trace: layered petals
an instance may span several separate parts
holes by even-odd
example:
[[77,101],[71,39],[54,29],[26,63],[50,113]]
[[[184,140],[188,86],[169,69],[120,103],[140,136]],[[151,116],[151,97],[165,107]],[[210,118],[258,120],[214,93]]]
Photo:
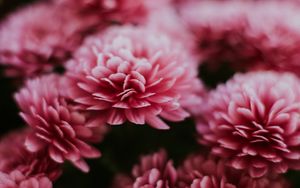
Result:
[[278,173],[284,173],[290,168],[298,169],[299,153],[299,145],[298,138],[300,129],[299,126],[300,98],[299,79],[291,73],[279,73],[270,71],[263,71],[261,72],[252,72],[245,74],[239,74],[235,76],[225,84],[222,84],[208,94],[208,98],[206,104],[206,109],[202,110],[202,115],[198,116],[197,125],[197,130],[200,136],[199,140],[202,144],[207,145],[212,147],[212,153],[229,159],[229,165],[237,169],[247,169],[249,173],[252,177],[260,177],[269,172]]
[[197,73],[196,64],[189,54],[180,44],[172,41],[167,37],[145,29],[127,26],[112,28],[101,34],[87,39],[86,43],[81,47],[75,55],[75,58],[68,63],[68,74],[70,81],[70,87],[69,95],[77,104],[78,109],[94,113],[95,118],[100,119],[112,125],[117,125],[122,124],[127,121],[137,124],[144,124],[146,123],[155,128],[162,129],[168,129],[168,126],[161,118],[171,121],[181,121],[190,115],[188,111],[191,98],[196,103],[202,99],[198,94],[199,90],[203,90],[202,84],[197,78]]
[[[36,152],[46,148],[51,159],[58,163],[62,163],[66,160],[68,160],[83,171],[87,172],[89,168],[82,158],[96,158],[100,156],[100,152],[94,147],[89,145],[89,142],[95,141],[96,137],[102,136],[102,132],[106,130],[102,128],[104,125],[100,123],[87,121],[85,116],[75,110],[65,97],[63,97],[64,84],[64,79],[56,75],[49,75],[43,77],[27,81],[26,86],[17,93],[15,97],[22,111],[20,115],[33,130],[33,133],[26,138],[25,145],[29,151]],[[100,135],[95,135],[95,133]]]

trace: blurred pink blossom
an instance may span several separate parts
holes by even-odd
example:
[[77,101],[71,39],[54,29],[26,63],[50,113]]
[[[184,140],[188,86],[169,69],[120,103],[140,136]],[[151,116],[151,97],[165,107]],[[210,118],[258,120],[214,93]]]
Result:
[[80,12],[84,14],[92,14],[96,15],[101,19],[107,22],[132,23],[143,23],[148,15],[152,6],[150,4],[159,4],[155,6],[161,5],[164,0],[156,0],[156,3],[152,3],[151,0],[79,0],[75,2],[71,0],[54,0],[54,2],[61,6],[65,7],[67,9],[72,9]]
[[260,177],[269,172],[276,173],[284,173],[289,169],[300,169],[299,161],[300,157],[299,141],[300,129],[299,125],[300,101],[300,94],[299,79],[291,73],[263,72],[252,72],[245,74],[238,74],[225,84],[221,84],[214,90],[209,93],[205,104],[206,108],[202,108],[202,115],[198,116],[197,125],[197,130],[200,135],[199,139],[201,143],[212,147],[212,153],[228,159],[231,166],[237,169],[241,169],[248,170],[252,177]]
[[36,153],[32,153],[27,150],[24,144],[26,139],[28,135],[32,133],[32,129],[26,128],[26,129],[14,131],[6,135],[0,139],[0,171],[4,173],[10,173],[15,170],[18,171],[27,177],[43,176],[47,176],[52,181],[56,180],[61,174],[61,165],[55,162],[49,158],[47,153],[43,150]]
[[93,113],[98,120],[113,125],[118,125],[128,121],[137,124],[144,124],[146,123],[155,128],[162,129],[169,129],[168,125],[160,119],[162,118],[171,121],[181,121],[189,116],[188,109],[192,99],[194,104],[199,102],[198,95],[199,90],[203,91],[203,87],[197,76],[197,66],[192,55],[181,45],[173,41],[165,35],[159,34],[154,31],[148,29],[125,26],[112,28],[97,36],[90,37],[75,55],[75,58],[68,63],[67,68],[72,87],[69,93],[72,99],[76,102],[79,109]]
[[267,69],[300,73],[300,67],[298,61],[300,57],[300,16],[299,7],[289,1],[187,1],[190,3],[182,3],[180,10],[182,17],[196,37],[197,41],[198,51],[201,56],[201,62],[206,64],[213,70],[221,67],[221,65],[227,63],[231,69],[241,71],[257,69]]
[[165,2],[160,5],[161,6],[156,7],[154,5],[150,7],[155,7],[155,8],[150,9],[149,14],[143,23],[145,26],[152,30],[157,30],[157,32],[160,32],[165,34],[173,40],[181,43],[192,50],[195,50],[195,38],[188,29],[188,28],[178,14],[171,1],[165,0],[159,0]]
[[0,187],[3,188],[52,188],[52,184],[50,180],[46,177],[42,176],[33,177],[29,177],[29,178],[25,176],[19,171],[16,170],[8,174],[0,171]]
[[31,77],[41,73],[54,71],[55,66],[60,65],[71,56],[72,51],[81,43],[83,36],[97,25],[101,25],[101,21],[98,17],[91,15],[83,16],[72,10],[62,8],[49,3],[37,3],[20,9],[8,16],[0,26],[0,63],[7,67],[7,75],[14,77]]
[[210,157],[206,157],[198,154],[196,155],[191,155],[184,161],[183,165],[179,167],[178,172],[178,182],[176,186],[178,188],[272,188],[288,188],[289,186],[286,180],[279,176],[273,176],[271,175],[260,178],[252,178],[246,174],[242,171],[236,170],[231,168],[226,165],[225,161],[216,158]]
[[95,148],[87,144],[91,141],[95,141],[96,138],[102,136],[103,132],[98,135],[94,134],[99,134],[99,130],[106,130],[100,127],[104,125],[87,122],[85,116],[74,109],[67,99],[62,96],[61,91],[66,90],[63,86],[64,79],[56,75],[53,74],[26,81],[26,86],[19,91],[15,96],[15,97],[22,112],[20,113],[22,117],[34,131],[32,134],[27,137],[25,144],[28,150],[32,152],[36,152],[46,148],[51,159],[58,163],[62,163],[66,160],[70,161],[82,171],[87,172],[89,168],[83,158],[96,158],[100,156],[100,152]]
[[115,188],[139,188],[143,187],[156,188],[174,188],[177,178],[177,173],[172,161],[168,160],[166,152],[164,150],[160,150],[160,151],[153,154],[141,157],[140,163],[134,166],[132,172],[132,176],[127,177],[123,175],[117,176],[114,183]]

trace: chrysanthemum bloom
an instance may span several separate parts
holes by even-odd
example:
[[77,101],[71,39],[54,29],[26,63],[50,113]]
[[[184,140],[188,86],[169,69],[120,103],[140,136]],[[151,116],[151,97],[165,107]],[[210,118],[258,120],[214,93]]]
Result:
[[1,188],[52,188],[52,184],[50,180],[46,177],[42,176],[32,177],[28,178],[24,176],[21,172],[16,170],[8,174],[0,171],[0,184]]
[[53,71],[54,67],[63,63],[63,61],[70,57],[72,51],[79,45],[84,34],[100,21],[96,16],[82,16],[71,10],[66,9],[66,10],[48,3],[37,3],[21,9],[9,15],[0,27],[0,63],[7,67],[7,75],[14,77],[30,77],[40,73]]
[[46,151],[44,150],[36,153],[32,153],[27,150],[24,144],[26,139],[28,135],[32,133],[32,129],[26,128],[27,129],[19,130],[15,131],[6,135],[0,139],[0,171],[8,174],[16,170],[23,174],[23,175],[27,177],[46,176],[53,181],[57,179],[61,174],[61,165],[57,163],[50,159]]
[[174,188],[177,178],[177,173],[172,161],[168,160],[166,152],[163,150],[159,150],[161,151],[155,153],[151,155],[145,156],[142,157],[140,163],[133,168],[131,177],[126,178],[126,176],[120,176],[116,179],[115,186],[117,188],[139,188],[143,187],[156,188]]
[[121,124],[127,121],[137,124],[143,124],[147,123],[154,128],[163,129],[170,128],[160,119],[163,118],[170,121],[181,121],[190,115],[181,103],[183,100],[187,105],[189,99],[193,98],[200,87],[200,82],[197,78],[197,73],[196,64],[190,57],[188,52],[180,45],[172,41],[165,36],[141,28],[127,27],[118,27],[107,30],[104,34],[90,38],[87,41],[79,50],[72,61],[68,63],[68,74],[72,81],[73,88],[70,92],[71,98],[78,103],[77,107],[82,110],[89,111],[94,114],[95,118],[100,119],[112,125],[116,125]]
[[274,69],[282,71],[291,71],[300,74],[300,67],[298,62],[300,51],[300,14],[297,6],[290,2],[276,1],[204,1],[198,2],[192,1],[181,8],[181,15],[190,28],[196,36],[202,63],[205,63],[213,69],[217,69],[226,64],[233,70],[266,69]]
[[89,169],[83,158],[95,158],[100,156],[100,152],[95,148],[87,144],[95,137],[93,130],[94,131],[99,125],[86,123],[85,116],[76,111],[61,94],[60,91],[67,89],[60,86],[64,79],[56,75],[50,75],[42,77],[27,81],[26,86],[17,93],[15,97],[21,109],[21,116],[34,130],[32,134],[27,137],[25,144],[29,151],[34,152],[41,150],[46,147],[51,158],[58,163],[62,163],[66,160],[71,161],[76,166],[87,173]]
[[290,73],[263,72],[251,72],[244,75],[239,74],[225,84],[219,85],[216,90],[212,91],[209,94],[206,105],[206,109],[201,113],[204,115],[198,117],[197,125],[197,129],[201,137],[201,143],[212,147],[212,153],[228,159],[231,166],[237,169],[248,169],[251,177],[260,177],[264,175],[268,172],[281,173],[286,172],[288,168],[299,169],[300,149],[299,147],[300,143],[299,139],[300,131],[299,123],[300,103],[300,94],[299,79],[294,75]]
[[250,177],[242,171],[233,169],[227,166],[224,161],[216,158],[210,157],[205,157],[199,154],[189,156],[184,162],[182,166],[178,170],[178,179],[176,187],[179,188],[272,188],[285,188],[289,187],[288,183],[286,182],[284,178],[277,176],[267,176],[260,178],[252,178]]

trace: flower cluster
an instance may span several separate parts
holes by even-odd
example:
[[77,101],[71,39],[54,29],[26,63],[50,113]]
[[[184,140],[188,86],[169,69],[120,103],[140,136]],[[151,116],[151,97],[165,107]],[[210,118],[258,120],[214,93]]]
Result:
[[247,188],[268,188],[272,187],[281,188],[286,188],[290,186],[283,177],[272,175],[253,179],[246,174],[239,170],[235,170],[227,166],[224,160],[209,156],[209,157],[199,154],[192,155],[186,158],[182,165],[176,169],[173,164],[172,160],[168,159],[165,151],[163,150],[156,153],[142,157],[140,163],[133,168],[131,177],[121,174],[117,176],[113,185],[113,188],[130,188],[128,187],[137,188],[145,187],[158,188],[236,188],[240,187]]
[[[90,167],[100,167],[116,177],[104,178],[116,180],[99,187],[127,188],[286,188],[293,184],[283,177],[290,170],[300,170],[300,44],[300,5],[298,1],[271,1],[145,0],[49,0],[35,2],[20,8],[4,17],[0,24],[0,72],[10,78],[2,81],[18,83],[9,88],[18,108],[20,121],[27,127],[7,134],[1,131],[0,146],[0,188],[52,188],[61,175],[69,175],[63,164],[68,163],[85,173],[90,172]],[[140,162],[133,167],[131,173],[127,173],[133,159],[143,152],[160,147],[167,148],[152,154],[140,157]],[[6,110],[6,97],[0,97],[0,107]],[[97,165],[88,165],[87,159],[97,159]],[[221,74],[228,75],[228,80],[223,80]],[[3,125],[15,125],[4,120]],[[62,184],[57,187],[68,187]]]

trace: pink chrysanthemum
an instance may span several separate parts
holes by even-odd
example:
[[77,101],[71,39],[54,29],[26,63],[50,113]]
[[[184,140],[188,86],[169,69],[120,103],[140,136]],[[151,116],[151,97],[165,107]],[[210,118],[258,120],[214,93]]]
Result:
[[[162,121],[161,118],[171,121],[180,121],[189,116],[189,114],[184,108],[184,104],[189,104],[188,99],[194,99],[197,91],[203,88],[197,77],[196,63],[190,57],[187,51],[180,45],[172,41],[164,35],[160,35],[141,28],[127,27],[118,27],[110,29],[100,36],[89,38],[77,53],[74,59],[68,63],[68,74],[72,81],[73,88],[70,93],[72,99],[78,103],[78,109],[90,111],[97,118],[112,125],[116,125],[121,124],[127,121],[137,124],[143,124],[147,123],[154,128],[163,129],[168,129],[167,124]],[[194,103],[199,102],[195,99]]]
[[72,10],[60,8],[49,3],[39,3],[23,8],[12,14],[0,25],[0,63],[7,67],[7,75],[14,77],[30,77],[40,73],[52,71],[54,67],[63,63],[63,61],[70,57],[71,53],[81,42],[83,35],[95,25],[102,22],[97,17],[92,15],[84,16],[77,14]]
[[28,178],[21,173],[21,172],[16,170],[8,174],[0,171],[0,187],[3,188],[52,188],[52,184],[50,180],[46,177],[42,176],[32,177]]
[[51,158],[58,163],[63,163],[65,159],[70,161],[79,168],[87,173],[89,169],[83,158],[93,158],[101,156],[98,150],[87,144],[87,143],[95,138],[94,131],[98,130],[100,125],[87,123],[85,116],[77,112],[62,95],[61,91],[66,89],[61,86],[61,83],[65,80],[55,75],[49,75],[43,77],[27,81],[26,86],[17,93],[15,97],[21,109],[21,117],[34,129],[33,133],[26,139],[25,144],[28,150],[32,152],[38,151],[46,147]]
[[24,144],[26,139],[28,135],[32,133],[32,129],[31,131],[28,127],[27,129],[15,131],[4,136],[0,141],[0,171],[4,173],[10,173],[16,170],[23,174],[23,175],[27,177],[46,176],[53,181],[57,179],[61,174],[61,165],[57,163],[50,159],[48,155],[44,150],[36,153],[32,153],[27,150]]
[[277,176],[268,176],[260,178],[252,178],[247,175],[241,171],[229,168],[223,160],[218,159],[211,157],[205,158],[204,156],[197,154],[199,155],[192,155],[185,160],[183,164],[178,170],[178,181],[176,187],[179,188],[272,188],[285,188],[289,187],[288,183],[286,182],[284,178]]
[[172,161],[168,160],[166,152],[162,150],[158,152],[151,155],[146,156],[142,157],[139,165],[134,166],[131,177],[127,177],[123,175],[117,177],[114,186],[117,188],[139,188],[143,187],[156,188],[174,188],[177,178],[177,173]]
[[212,91],[208,96],[206,108],[203,112],[202,116],[198,118],[197,129],[201,137],[201,143],[211,146],[214,154],[227,158],[231,166],[237,169],[247,169],[252,177],[258,177],[262,176],[268,172],[282,173],[286,172],[288,168],[299,169],[300,149],[299,150],[300,140],[299,114],[300,112],[300,90],[299,86],[300,82],[298,78],[292,74],[288,73],[266,72],[251,72],[244,75],[239,74],[225,84],[219,85],[216,90]]
[[181,7],[181,14],[183,18],[195,35],[198,42],[199,52],[202,56],[200,61],[215,69],[219,68],[226,63],[234,70],[265,69],[274,69],[282,71],[291,71],[300,74],[300,67],[298,62],[300,51],[300,24],[299,20],[300,16],[299,11],[297,6],[290,2],[276,1],[192,1]]

